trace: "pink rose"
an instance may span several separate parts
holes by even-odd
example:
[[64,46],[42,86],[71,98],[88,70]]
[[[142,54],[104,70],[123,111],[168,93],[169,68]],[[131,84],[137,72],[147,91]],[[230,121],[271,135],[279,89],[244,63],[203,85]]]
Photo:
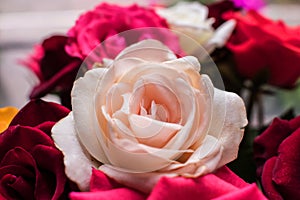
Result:
[[54,103],[47,103],[40,100],[36,100],[28,103],[14,118],[7,130],[0,134],[0,200],[2,196],[6,199],[50,199],[54,200],[67,198],[68,193],[70,192],[71,182],[66,176],[64,172],[63,155],[55,146],[51,137],[51,128],[60,119],[68,114],[69,110],[64,107]]
[[[150,30],[144,30],[136,31],[134,36],[129,38],[123,37],[122,35],[111,40],[107,40],[111,36],[115,35],[128,30],[148,27],[169,28],[165,20],[156,14],[154,10],[138,6],[139,5],[133,5],[126,7],[104,3],[102,3],[92,10],[85,13],[77,20],[75,25],[68,32],[69,39],[68,44],[66,47],[66,51],[72,56],[82,59],[86,58],[96,46],[98,49],[89,57],[93,58],[93,62],[98,61],[98,62],[102,61],[102,58],[109,58],[114,59],[119,52],[129,45],[138,41],[149,38],[160,39],[175,52],[179,52],[180,49],[178,45],[177,37],[166,30],[161,29],[158,33],[154,33]],[[106,43],[101,46],[97,45],[106,40]]]
[[150,194],[143,193],[127,187],[109,178],[102,172],[98,170],[93,170],[93,172],[90,184],[90,192],[72,192],[69,197],[73,200],[90,200],[94,199],[111,200],[123,199],[138,200],[148,199],[149,200],[163,200],[182,199],[197,200],[201,198],[201,200],[208,200],[212,199],[225,200],[233,199],[238,200],[246,199],[251,200],[264,200],[266,199],[258,189],[255,184],[248,184],[232,172],[227,167],[223,167],[212,174],[192,179],[182,177],[170,178],[164,177],[160,179]]
[[287,26],[281,21],[276,22],[264,17],[255,11],[249,11],[245,14],[239,13],[226,13],[226,19],[235,19],[237,23],[236,29],[226,46],[232,51],[237,65],[237,69],[240,74],[246,78],[252,79],[259,73],[266,70],[269,75],[267,83],[280,87],[293,87],[300,76],[300,70],[299,66],[300,56],[300,27],[291,28]]
[[270,126],[259,136],[254,140],[254,149],[255,157],[258,167],[257,174],[261,179],[262,185],[265,192],[268,197],[275,200],[292,199],[297,199],[300,195],[299,186],[300,188],[300,155],[299,151],[300,141],[300,116],[299,116],[289,121],[276,118]]
[[[97,45],[98,47],[97,51],[93,51],[93,54],[88,57],[93,59],[84,63],[92,64],[96,62],[101,62],[103,58],[113,58],[123,49],[129,45],[137,41],[149,38],[154,38],[159,39],[179,55],[183,55],[177,37],[168,30],[168,26],[165,20],[157,15],[152,9],[148,9],[134,5],[127,7],[123,7],[102,3],[93,10],[89,11],[81,16],[73,27],[68,31],[68,37],[64,36],[53,36],[44,40],[42,44],[37,46],[35,52],[30,58],[22,63],[27,66],[36,74],[41,82],[35,87],[31,93],[30,98],[39,98],[49,93],[59,94],[62,104],[70,108],[71,107],[70,96],[70,92],[77,73],[82,62],[92,51]],[[130,29],[137,29],[135,35],[127,36],[123,34],[113,37],[113,39],[108,39],[109,37]],[[138,28],[155,27],[159,29],[140,29]],[[106,39],[106,42],[100,46],[98,45]],[[90,64],[88,67],[91,68]]]

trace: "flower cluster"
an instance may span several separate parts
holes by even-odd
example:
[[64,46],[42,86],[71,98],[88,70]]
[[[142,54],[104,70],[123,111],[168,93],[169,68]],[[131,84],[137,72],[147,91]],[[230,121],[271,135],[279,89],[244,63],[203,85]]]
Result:
[[[156,10],[135,5],[125,7],[103,3],[93,9],[85,13],[79,17],[74,26],[70,28],[66,35],[55,35],[43,41],[41,45],[37,45],[35,52],[26,60],[22,62],[29,68],[39,77],[40,82],[32,91],[30,97],[32,99],[42,97],[49,93],[59,94],[62,104],[71,108],[70,93],[77,73],[83,61],[88,58],[90,60],[85,62],[90,70],[94,62],[103,62],[103,58],[115,58],[118,53],[126,47],[138,41],[146,39],[158,39],[177,54],[184,55],[184,52],[190,47],[177,43],[178,37],[174,32],[168,31],[169,27],[176,31],[181,31],[195,39],[203,45],[207,51],[211,52],[214,48],[223,46],[230,35],[234,27],[234,22],[230,21],[214,33],[212,26],[213,18],[207,19],[208,8],[198,3],[192,5],[186,4],[178,5],[173,8],[160,9]],[[182,10],[187,10],[189,14],[184,24],[180,24],[176,25],[177,17]],[[134,37],[127,37],[119,34],[132,29],[141,29],[135,32]],[[157,28],[155,32],[150,29],[143,29],[141,28],[152,27]],[[198,26],[194,22],[189,19],[197,19]],[[167,13],[171,17],[165,16]],[[97,51],[94,50],[97,46]]]

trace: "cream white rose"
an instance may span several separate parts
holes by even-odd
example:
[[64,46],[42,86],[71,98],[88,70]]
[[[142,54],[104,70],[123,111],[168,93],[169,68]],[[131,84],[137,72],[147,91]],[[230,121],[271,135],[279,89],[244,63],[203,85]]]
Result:
[[[213,18],[208,18],[208,8],[198,2],[180,2],[175,5],[171,7],[167,8],[161,8],[157,9],[157,13],[161,16],[165,18],[170,25],[171,29],[185,34],[195,40],[210,54],[215,48],[223,47],[230,36],[235,26],[236,22],[233,20],[229,20],[223,24],[217,29],[215,31],[211,24],[215,23]],[[181,41],[181,45],[188,54],[192,53],[196,50],[194,46],[187,42],[186,38],[181,34],[179,36]],[[208,54],[203,54],[203,59],[206,55]]]
[[247,123],[244,105],[240,97],[232,93],[225,92],[214,88],[208,76],[199,74],[200,64],[196,58],[189,56],[178,59],[167,47],[155,40],[145,40],[127,48],[121,52],[109,67],[92,69],[75,82],[72,92],[72,112],[52,128],[52,135],[58,147],[63,151],[67,175],[85,191],[88,187],[92,167],[102,170],[109,176],[128,186],[144,191],[149,192],[160,176],[179,176],[194,177],[211,172],[236,158],[239,144],[243,135],[243,128]]

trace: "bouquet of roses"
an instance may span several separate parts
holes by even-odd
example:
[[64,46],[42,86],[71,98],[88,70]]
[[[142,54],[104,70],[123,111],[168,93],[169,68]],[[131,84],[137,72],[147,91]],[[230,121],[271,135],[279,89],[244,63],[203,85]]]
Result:
[[[291,199],[298,196],[300,155],[297,150],[300,130],[299,117],[289,121],[277,119],[260,135],[253,140],[262,127],[247,126],[255,104],[259,104],[260,95],[266,91],[265,85],[288,88],[296,87],[300,72],[294,62],[300,58],[299,51],[299,29],[293,29],[265,18],[253,10],[246,11],[236,2],[224,1],[207,6],[195,2],[189,3],[182,2],[169,8],[159,6],[143,7],[137,5],[121,6],[102,3],[79,17],[75,24],[66,35],[54,35],[37,45],[34,53],[23,63],[35,72],[41,82],[32,91],[29,103],[19,111],[12,108],[0,109],[0,199],[192,199],[266,199],[265,195],[271,199]],[[244,177],[238,167],[253,163],[255,158],[256,168],[248,170],[254,181]],[[38,99],[49,93],[57,94],[61,99],[61,105]],[[294,72],[278,76],[279,67],[284,64]],[[245,89],[251,95],[245,106],[240,96]],[[243,150],[247,151],[250,161],[240,166]],[[285,62],[271,56],[279,48]],[[269,27],[274,27],[282,32],[271,33]],[[262,186],[262,192],[255,182]],[[251,145],[250,155],[247,147]],[[225,87],[233,92],[226,92]]]

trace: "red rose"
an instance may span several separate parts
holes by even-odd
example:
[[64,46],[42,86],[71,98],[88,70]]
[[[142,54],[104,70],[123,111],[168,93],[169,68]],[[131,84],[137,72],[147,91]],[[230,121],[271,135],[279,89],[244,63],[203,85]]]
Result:
[[59,120],[67,115],[69,110],[57,104],[44,102],[40,100],[35,100],[27,104],[15,117],[7,130],[0,134],[0,200],[2,195],[6,199],[62,199],[67,197],[69,191],[70,183],[66,176],[64,171],[63,156],[61,152],[56,148],[53,141],[50,136],[52,126]]
[[225,19],[233,19],[237,20],[237,24],[235,32],[227,44],[227,47],[233,52],[237,65],[237,69],[241,75],[247,78],[252,78],[260,72],[266,70],[269,74],[268,83],[280,87],[293,87],[300,76],[300,68],[299,64],[300,60],[300,27],[294,28],[287,27],[282,21],[275,22],[262,16],[255,11],[249,11],[244,15],[241,13],[225,13]]
[[38,98],[42,97],[49,93],[57,93],[61,98],[63,104],[70,107],[70,92],[82,61],[78,58],[70,57],[65,51],[65,46],[68,38],[64,36],[53,36],[43,41],[41,45],[36,47],[35,53],[26,61],[23,62],[39,77],[40,83],[36,86],[33,89],[30,96],[31,99]]
[[136,31],[129,39],[119,35],[108,40],[102,46],[98,46],[97,53],[90,54],[95,47],[110,37],[117,34],[128,30],[149,27],[168,28],[166,20],[157,15],[154,10],[141,7],[137,5],[132,5],[127,7],[123,7],[115,5],[111,5],[106,3],[102,3],[95,8],[95,9],[85,13],[77,20],[75,26],[70,29],[68,33],[69,39],[68,44],[66,47],[66,51],[71,55],[83,59],[89,55],[93,62],[102,60],[102,58],[114,58],[122,50],[129,45],[138,41],[151,38],[154,39],[159,39],[175,52],[179,52],[179,44],[176,36],[172,34],[167,30],[159,29],[158,32],[150,30],[145,30],[141,29]]
[[300,155],[299,146],[300,148],[300,115],[298,117],[290,121],[282,120],[276,118],[270,126],[259,136],[254,140],[254,152],[258,167],[257,173],[261,180],[263,188],[267,196],[271,199],[297,199],[300,195]]
[[233,199],[240,200],[238,199],[259,200],[266,199],[261,193],[255,184],[248,184],[246,183],[227,168],[227,167],[223,167],[213,174],[210,174],[193,179],[181,177],[172,178],[162,177],[155,186],[150,194],[146,194],[124,186],[107,177],[104,173],[99,170],[93,170],[93,172],[90,184],[90,192],[72,192],[69,197],[73,200],[90,200],[94,199],[111,200],[123,199],[140,200],[144,199],[153,200],[187,199],[194,200],[199,199],[206,200],[211,199],[226,200]]

